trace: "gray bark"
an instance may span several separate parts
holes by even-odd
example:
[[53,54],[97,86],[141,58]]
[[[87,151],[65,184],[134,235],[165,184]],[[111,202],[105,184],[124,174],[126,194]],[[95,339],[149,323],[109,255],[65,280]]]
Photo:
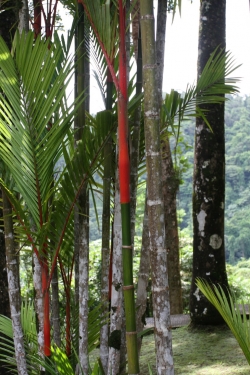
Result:
[[[214,104],[205,106],[207,119],[213,131],[210,130],[201,118],[197,118],[196,122],[195,143],[194,177],[193,186],[193,228],[194,232],[193,255],[193,273],[190,298],[190,311],[193,324],[217,324],[223,321],[220,315],[217,311],[201,294],[195,283],[196,277],[201,277],[213,284],[220,284],[223,288],[228,286],[225,265],[224,230],[225,173],[225,146],[224,123],[224,104]],[[198,69],[198,76],[200,75],[210,55],[216,47],[220,46],[220,48],[225,49],[225,18],[226,0],[219,1],[213,0],[205,1],[201,1],[200,15]]]
[[[88,375],[88,290],[89,268],[89,195],[87,185],[84,185],[81,192],[76,206],[75,217],[75,236],[76,288],[76,306],[79,302],[79,359],[84,375]],[[77,38],[78,46],[81,44],[77,54],[77,70],[76,74],[77,78],[76,85],[76,96],[81,94],[83,90],[86,90],[86,96],[84,104],[78,110],[75,126],[76,133],[75,138],[76,141],[82,138],[82,130],[85,125],[85,111],[89,111],[89,81],[90,77],[89,72],[89,61],[86,55],[86,51],[84,47],[84,40],[89,36],[86,36],[86,30],[84,10],[82,4],[78,3],[78,9],[80,21],[78,25]]]
[[181,285],[179,250],[178,222],[177,217],[177,207],[176,196],[179,186],[179,180],[174,169],[173,164],[169,140],[167,136],[162,142],[162,167],[163,189],[164,206],[166,239],[168,276],[170,300],[170,310],[171,314],[182,314],[183,310],[182,292]]
[[5,235],[6,257],[8,280],[9,295],[11,315],[13,331],[13,336],[15,351],[15,355],[18,373],[18,374],[23,375],[28,375],[27,369],[25,352],[24,343],[23,332],[21,324],[21,297],[19,279],[19,262],[18,258],[19,254],[16,254],[15,249],[13,228],[12,215],[12,208],[4,192],[3,194],[3,204],[4,226]]
[[41,269],[41,265],[37,256],[34,252],[33,254],[33,282],[35,293],[35,298],[34,303],[38,321],[38,343],[39,351],[42,355],[43,352],[44,344],[44,314],[43,301],[42,286]]
[[52,316],[53,336],[55,344],[59,347],[61,347],[60,323],[60,315],[59,296],[58,275],[57,267],[56,265],[53,275],[51,283],[52,291],[52,305],[51,312]]
[[22,0],[22,6],[20,10],[19,11],[19,23],[18,28],[20,33],[24,32],[22,31],[28,32],[29,30],[29,12],[28,1],[26,0]]
[[[142,244],[140,258],[140,266],[138,276],[137,294],[136,307],[137,308],[136,323],[137,331],[138,333],[142,331],[146,323],[145,319],[146,315],[147,297],[147,290],[149,278],[150,268],[150,257],[149,253],[150,245],[148,221],[147,202],[145,202],[145,207],[143,225],[142,240]],[[138,337],[138,351],[140,352],[142,340]]]
[[83,370],[84,375],[88,375],[88,291],[89,269],[89,232],[88,213],[85,209],[87,205],[88,208],[88,200],[87,196],[88,192],[85,187],[79,199],[79,204],[81,208],[84,208],[84,211],[80,211],[79,220],[79,285],[79,357],[81,366]]
[[[178,230],[177,211],[176,196],[179,186],[176,178],[172,160],[170,145],[168,136],[166,135],[162,141],[162,167],[163,189],[164,210],[165,216],[166,245],[167,251],[167,258],[168,276],[171,314],[181,314],[183,310],[181,284],[179,257],[179,243]],[[156,79],[158,94],[159,105],[161,106],[162,100],[162,87],[164,67],[165,41],[167,14],[167,2],[164,0],[158,0],[157,21],[156,44],[156,58],[157,62]]]
[[121,220],[120,197],[119,178],[117,169],[116,176],[116,182],[114,220],[113,246],[112,269],[111,306],[109,346],[109,352],[108,375],[120,374],[120,368],[125,362],[125,338],[124,334],[125,330],[125,322],[123,298],[122,287],[123,282],[122,267],[122,235]]
[[164,214],[163,209],[161,162],[160,127],[158,95],[156,81],[156,59],[155,40],[154,25],[153,0],[145,0],[140,2],[141,8],[142,51],[143,63],[144,103],[144,120],[147,170],[148,186],[148,198],[147,202],[149,222],[150,250],[150,258],[152,277],[152,290],[155,328],[156,362],[157,375],[174,375],[172,347],[172,337],[170,319],[169,292],[167,276],[167,254],[165,244]]
[[[111,180],[113,175],[113,160],[112,156],[113,152],[113,141],[110,136],[104,148],[104,161],[103,184],[103,203],[102,226],[102,256],[101,279],[101,290],[102,312],[103,318],[106,319],[109,312],[109,289],[110,255],[110,201],[112,186]],[[108,344],[109,328],[109,324],[107,323],[102,326],[100,332],[100,357],[105,374],[107,374],[108,368],[108,356],[109,349]],[[106,110],[112,110],[112,96],[113,82],[107,81],[107,91]]]

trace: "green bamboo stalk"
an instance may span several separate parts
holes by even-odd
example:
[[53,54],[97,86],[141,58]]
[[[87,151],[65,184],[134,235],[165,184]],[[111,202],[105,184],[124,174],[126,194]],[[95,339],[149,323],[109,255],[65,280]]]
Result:
[[[88,18],[108,64],[113,80],[117,90],[118,98],[118,119],[119,161],[120,198],[122,219],[122,230],[123,274],[123,282],[126,320],[126,331],[128,359],[128,370],[129,374],[139,374],[139,364],[137,346],[137,336],[135,318],[135,308],[133,278],[132,255],[131,234],[130,227],[131,223],[130,212],[130,172],[128,142],[128,137],[127,90],[127,79],[125,37],[125,10],[123,1],[119,0],[119,37],[120,42],[119,57],[119,81],[116,75],[113,64],[113,58],[111,58],[111,53],[109,48],[110,46],[106,39],[106,32],[102,36],[98,31],[102,22],[110,22],[110,18],[106,17],[107,13],[102,19],[101,14],[103,7],[98,1],[93,1],[81,0],[87,11]],[[100,12],[100,17],[97,18],[97,12]],[[93,20],[95,16],[97,24]],[[110,31],[110,24],[108,24],[109,29]]]
[[119,70],[120,92],[118,92],[118,121],[119,143],[119,167],[120,189],[121,214],[122,222],[122,249],[123,271],[123,285],[125,310],[126,328],[127,356],[128,358],[128,374],[139,374],[139,362],[137,346],[137,337],[135,313],[134,287],[133,282],[133,257],[131,237],[130,193],[130,183],[129,185],[130,174],[129,155],[127,137],[128,127],[127,100],[127,67],[125,41],[125,11],[122,0],[119,0],[119,23],[120,43],[119,66]]

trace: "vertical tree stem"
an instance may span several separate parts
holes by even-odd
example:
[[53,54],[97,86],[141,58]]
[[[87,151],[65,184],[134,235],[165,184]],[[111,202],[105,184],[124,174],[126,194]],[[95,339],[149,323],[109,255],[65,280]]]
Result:
[[133,281],[133,271],[132,254],[131,235],[130,224],[131,226],[130,207],[130,170],[127,131],[127,75],[125,39],[125,9],[123,5],[123,1],[119,0],[120,51],[119,56],[119,74],[120,90],[118,93],[118,121],[119,143],[119,166],[120,188],[121,215],[122,219],[122,249],[123,271],[123,284],[126,322],[126,335],[128,362],[128,374],[139,374],[139,363],[137,345],[137,338],[135,314],[134,288]]

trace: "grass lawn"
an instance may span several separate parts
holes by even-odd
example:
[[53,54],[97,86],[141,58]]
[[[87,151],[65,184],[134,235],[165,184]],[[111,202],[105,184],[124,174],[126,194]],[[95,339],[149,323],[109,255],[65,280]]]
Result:
[[[206,327],[202,330],[198,329],[191,329],[187,327],[178,328],[173,330],[173,345],[174,359],[175,375],[246,375],[250,373],[250,368],[243,354],[231,332],[227,327],[216,326],[218,327]],[[143,342],[140,361],[141,370],[141,374],[145,375],[149,374],[148,367],[149,362],[153,370],[153,374],[155,374],[155,364],[154,341],[153,335],[143,337]]]

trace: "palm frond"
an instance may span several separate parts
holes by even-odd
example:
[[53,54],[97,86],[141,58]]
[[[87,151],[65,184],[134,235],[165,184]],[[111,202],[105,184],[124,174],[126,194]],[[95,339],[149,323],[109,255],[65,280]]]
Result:
[[[3,92],[0,102],[1,117],[0,122],[1,133],[0,144],[0,154],[5,164],[10,171],[15,182],[16,187],[28,206],[32,219],[38,228],[45,219],[46,215],[46,208],[42,205],[48,195],[51,188],[51,176],[53,176],[53,167],[61,152],[61,145],[73,119],[73,105],[66,111],[60,111],[62,101],[65,95],[65,90],[72,72],[72,64],[67,61],[61,69],[60,64],[63,52],[60,45],[53,44],[49,50],[49,41],[44,42],[40,37],[33,44],[33,32],[26,34],[16,34],[13,49],[13,56],[7,51],[7,47],[1,37],[0,40],[0,51],[6,58],[0,60],[0,85]],[[54,114],[59,111],[61,115],[55,118]]]
[[[203,107],[204,105],[221,103],[227,100],[226,95],[238,93],[238,89],[235,83],[240,79],[231,77],[232,72],[233,72],[239,67],[234,65],[234,61],[229,52],[218,51],[218,47],[211,55],[201,75],[198,80],[197,85],[189,85],[184,95],[173,90],[168,94],[166,96],[162,107],[161,116],[161,123],[164,124],[162,131],[163,133],[169,126],[178,140],[180,122],[187,118],[201,116],[206,122],[206,110],[208,109]],[[175,130],[175,124],[178,123],[177,132]]]
[[238,305],[234,297],[228,292],[227,295],[220,285],[217,286],[213,284],[211,285],[204,280],[198,278],[196,281],[196,285],[210,302],[211,302],[221,315],[234,335],[240,346],[249,364],[250,364],[250,330],[249,321],[247,318],[243,302],[242,304],[243,308],[243,312],[241,312]]

